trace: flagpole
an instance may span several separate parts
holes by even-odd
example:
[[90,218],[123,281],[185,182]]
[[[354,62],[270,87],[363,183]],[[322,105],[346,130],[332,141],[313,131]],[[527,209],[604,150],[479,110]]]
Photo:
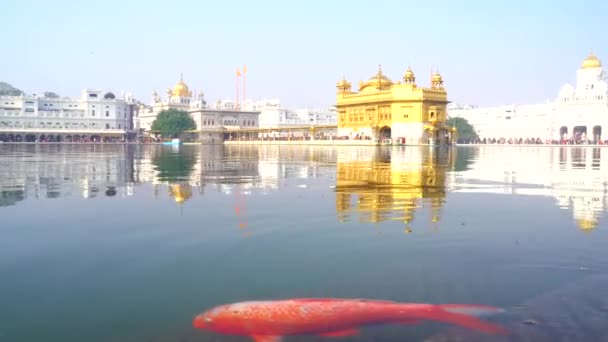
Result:
[[236,74],[236,91],[235,108],[233,109],[238,110],[239,96],[239,74],[240,76],[239,71],[237,67]]
[[246,77],[247,69],[246,65],[244,65],[243,70],[243,101],[246,105]]

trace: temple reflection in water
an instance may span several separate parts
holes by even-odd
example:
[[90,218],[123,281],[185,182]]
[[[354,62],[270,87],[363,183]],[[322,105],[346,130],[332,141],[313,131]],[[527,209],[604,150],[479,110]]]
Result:
[[382,148],[374,149],[344,150],[338,157],[336,171],[336,208],[339,220],[343,221],[355,216],[364,222],[377,222],[392,220],[403,222],[406,232],[411,231],[410,224],[416,216],[417,209],[423,206],[430,208],[430,217],[421,219],[436,223],[440,220],[440,213],[445,201],[446,191],[447,171],[454,167],[454,149],[440,148],[408,148],[392,149]]
[[553,198],[557,206],[570,212],[574,222],[581,230],[590,231],[597,227],[603,214],[608,208],[608,150],[600,147],[465,147],[459,148],[267,146],[178,146],[88,145],[39,145],[0,145],[0,207],[15,205],[27,200],[72,197],[87,199],[135,196],[140,191],[144,197],[169,198],[181,204],[210,191],[222,194],[261,194],[318,180],[330,181],[334,189],[327,189],[327,193],[335,192],[335,208],[339,222],[354,219],[364,222],[398,221],[407,232],[414,221],[438,226],[448,193],[502,194]]

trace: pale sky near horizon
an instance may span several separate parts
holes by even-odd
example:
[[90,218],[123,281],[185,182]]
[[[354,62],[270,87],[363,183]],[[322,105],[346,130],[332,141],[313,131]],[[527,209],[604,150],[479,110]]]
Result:
[[3,4],[3,17],[0,23],[3,47],[0,56],[0,79],[29,93],[54,91],[64,96],[79,96],[80,90],[86,88],[132,92],[136,98],[149,103],[153,89],[162,95],[179,80],[180,72],[191,89],[204,90],[208,104],[220,98],[235,98],[235,69],[247,65],[247,98],[278,98],[287,107],[325,107],[335,103],[335,84],[344,74],[356,89],[359,80],[366,80],[376,72],[379,64],[392,80],[400,80],[409,64],[413,67],[419,86],[428,86],[431,68],[437,68],[444,78],[449,100],[458,103],[493,105],[509,103],[538,103],[555,98],[564,82],[575,82],[575,72],[591,49],[604,63],[608,63],[608,1],[518,0],[500,2],[467,0],[459,1],[438,0],[429,2],[400,0],[350,1],[212,1],[69,1],[63,0],[45,1],[21,0]]

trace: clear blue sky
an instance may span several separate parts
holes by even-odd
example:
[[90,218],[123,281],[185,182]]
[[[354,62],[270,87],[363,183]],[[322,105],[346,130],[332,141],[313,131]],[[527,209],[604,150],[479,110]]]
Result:
[[375,73],[379,63],[392,80],[400,79],[410,63],[420,85],[428,85],[431,66],[436,68],[443,74],[450,101],[475,104],[534,103],[554,98],[562,84],[575,79],[575,72],[591,48],[608,65],[608,1],[521,0],[517,1],[407,1],[403,0],[335,1],[229,1],[112,1],[41,1],[21,0],[4,3],[0,25],[3,47],[0,56],[0,78],[29,93],[51,90],[67,96],[77,96],[84,87],[122,91],[132,91],[137,98],[149,102],[152,90],[164,91],[175,84],[181,71],[190,88],[204,90],[208,103],[224,97],[235,97],[234,75],[236,67],[248,64],[248,97],[279,97],[286,106],[326,106],[334,103],[336,83],[344,73],[355,86]]

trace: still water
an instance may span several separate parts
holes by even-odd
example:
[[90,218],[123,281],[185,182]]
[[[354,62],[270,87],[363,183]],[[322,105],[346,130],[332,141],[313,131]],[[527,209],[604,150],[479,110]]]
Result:
[[[479,335],[446,324],[426,323],[419,325],[364,328],[361,334],[340,341],[365,341],[536,340],[603,340],[608,322],[608,227],[607,219],[608,149],[577,147],[491,147],[425,148],[230,146],[0,145],[0,341],[249,341],[245,338],[219,335],[191,328],[193,316],[214,306],[237,301],[302,297],[366,298],[410,302],[486,304],[503,307],[506,313],[487,319],[502,323],[516,333],[508,338]],[[284,339],[288,341],[324,341],[333,339],[305,336]]]

